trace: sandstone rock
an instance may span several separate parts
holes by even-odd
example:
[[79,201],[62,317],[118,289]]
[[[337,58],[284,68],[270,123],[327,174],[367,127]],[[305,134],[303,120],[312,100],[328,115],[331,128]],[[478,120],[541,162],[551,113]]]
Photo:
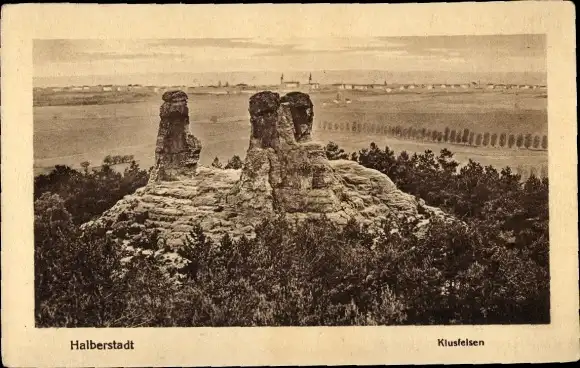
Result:
[[313,106],[308,95],[296,91],[281,98],[275,92],[260,92],[250,98],[250,111],[252,127],[252,135],[240,181],[228,197],[229,203],[246,210],[259,208],[262,213],[274,213],[299,212],[322,213],[337,211],[340,207],[339,193],[341,189],[340,183],[328,162],[322,145],[311,142],[310,134],[313,120]]
[[195,173],[201,150],[201,144],[199,140],[189,132],[189,119],[187,101],[187,93],[177,90],[165,92],[162,97],[164,102],[161,106],[160,111],[160,121],[155,152],[155,165],[150,177],[150,183],[169,180],[178,180],[189,177]]
[[307,94],[300,92],[290,92],[281,99],[281,103],[289,103],[291,113],[294,126],[294,131],[296,142],[305,142],[310,140],[313,124],[314,113],[313,108],[313,104],[310,98]]
[[251,130],[250,143],[242,170],[196,167],[201,145],[188,131],[187,95],[176,90],[163,95],[164,103],[161,108],[161,120],[156,154],[157,160],[156,170],[147,186],[124,198],[95,221],[84,225],[116,238],[132,254],[142,254],[143,233],[154,230],[159,232],[160,241],[155,252],[166,254],[162,261],[169,267],[184,264],[173,251],[183,244],[185,236],[198,224],[211,239],[218,240],[226,233],[235,239],[243,235],[249,237],[254,236],[254,227],[264,218],[281,214],[298,226],[304,221],[323,216],[341,226],[352,219],[375,227],[391,215],[401,218],[412,219],[417,223],[417,234],[423,234],[434,217],[452,219],[441,210],[427,205],[421,200],[399,190],[386,175],[348,160],[327,160],[323,145],[312,140],[313,106],[308,95],[296,92],[283,96],[268,91],[255,94],[249,100]]

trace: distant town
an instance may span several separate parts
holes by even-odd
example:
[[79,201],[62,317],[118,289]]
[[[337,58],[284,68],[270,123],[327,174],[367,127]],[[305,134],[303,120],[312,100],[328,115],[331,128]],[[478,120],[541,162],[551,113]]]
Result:
[[424,84],[415,83],[397,84],[392,84],[385,81],[381,84],[365,84],[345,82],[326,84],[321,84],[313,80],[311,73],[307,81],[302,82],[295,80],[286,80],[282,73],[279,84],[263,85],[253,85],[242,83],[231,85],[225,80],[212,85],[201,85],[195,82],[187,84],[167,86],[134,84],[122,85],[90,85],[58,87],[34,87],[35,92],[46,93],[71,92],[136,92],[157,93],[161,94],[169,90],[179,89],[189,93],[224,94],[232,94],[243,93],[252,94],[265,89],[276,90],[283,92],[292,91],[315,92],[320,91],[339,90],[372,91],[387,93],[399,91],[426,90],[449,90],[453,89],[462,90],[478,89],[499,90],[527,90],[546,89],[546,85],[538,84],[502,84],[474,82],[468,83],[446,83]]

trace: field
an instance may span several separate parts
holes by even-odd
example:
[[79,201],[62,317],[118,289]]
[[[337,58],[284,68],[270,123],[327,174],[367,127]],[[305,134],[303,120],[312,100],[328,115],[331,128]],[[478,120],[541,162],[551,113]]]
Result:
[[[456,154],[456,158],[463,163],[470,159],[500,168],[506,166],[526,172],[533,168],[539,172],[547,166],[547,152],[522,149],[503,149],[488,147],[472,147],[442,143],[418,142],[362,133],[327,131],[317,129],[324,122],[363,122],[442,130],[467,128],[478,132],[526,134],[548,134],[546,91],[476,91],[409,92],[386,94],[350,91],[342,93],[339,98],[352,100],[350,104],[333,102],[337,97],[337,91],[311,94],[315,107],[315,126],[314,138],[324,143],[333,140],[348,152],[367,147],[373,141],[382,147],[387,145],[396,151],[421,152],[427,149],[437,152],[446,147]],[[77,98],[67,106],[65,99],[51,99],[59,103],[55,106],[35,97],[34,118],[34,174],[49,171],[56,163],[78,167],[83,160],[97,166],[107,154],[134,155],[143,168],[152,166],[154,158],[154,148],[159,118],[160,96],[96,96],[91,97],[91,104],[79,105]],[[194,94],[189,99],[191,130],[202,142],[201,165],[209,165],[216,156],[224,162],[233,155],[245,156],[250,130],[248,110],[248,94],[224,95]]]

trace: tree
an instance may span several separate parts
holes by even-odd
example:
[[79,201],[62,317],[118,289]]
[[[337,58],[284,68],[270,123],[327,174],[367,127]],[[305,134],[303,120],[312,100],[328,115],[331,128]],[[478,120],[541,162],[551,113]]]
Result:
[[476,139],[476,146],[480,146],[482,142],[482,134],[480,133],[478,133]]
[[103,164],[109,166],[114,164],[114,161],[112,156],[111,155],[107,155],[103,160]]
[[90,162],[88,161],[84,161],[80,163],[81,167],[82,167],[85,174],[88,174],[88,169],[90,165]]
[[453,143],[456,141],[456,132],[455,130],[451,130],[450,137],[449,135],[449,140],[452,144]]
[[495,147],[497,143],[497,139],[498,137],[497,133],[493,133],[491,136],[491,138],[490,145]]
[[514,146],[516,140],[515,139],[514,135],[512,134],[510,134],[508,140],[508,147],[511,148]]
[[468,143],[469,139],[469,133],[470,133],[469,129],[465,128],[463,131],[463,133],[462,137],[461,142],[465,144]]
[[327,159],[332,160],[348,159],[348,154],[334,142],[330,141],[325,147],[325,151]]
[[241,159],[238,155],[234,155],[227,163],[225,167],[223,168],[228,169],[241,169],[243,166],[243,162]]
[[541,144],[543,149],[546,150],[548,149],[548,138],[545,134],[542,138],[542,142]]
[[483,143],[482,141],[483,146],[488,146],[489,142],[490,136],[489,132],[485,132],[483,138]]
[[434,130],[432,132],[432,141],[436,141],[438,136],[438,131]]
[[449,127],[446,127],[444,133],[444,141],[447,142],[449,141],[450,131]]
[[524,142],[524,147],[528,149],[532,146],[532,135],[529,133],[525,135]]
[[223,167],[221,163],[218,158],[219,157],[215,157],[211,165],[212,167],[220,169]]
[[473,145],[474,144],[475,134],[474,132],[470,132],[469,139],[469,145]]
[[34,218],[35,230],[35,237],[40,241],[49,243],[51,239],[58,237],[61,233],[66,232],[73,226],[72,216],[65,207],[65,202],[58,194],[54,194],[49,192],[45,192],[34,202],[35,220]]
[[516,145],[519,149],[520,148],[524,145],[523,144],[524,139],[522,134],[518,134],[517,138],[516,139]]
[[538,149],[540,146],[540,136],[536,135],[534,137],[533,143],[533,147],[534,149]]
[[505,147],[506,143],[506,133],[504,132],[503,134],[502,132],[499,138],[499,143],[500,147]]

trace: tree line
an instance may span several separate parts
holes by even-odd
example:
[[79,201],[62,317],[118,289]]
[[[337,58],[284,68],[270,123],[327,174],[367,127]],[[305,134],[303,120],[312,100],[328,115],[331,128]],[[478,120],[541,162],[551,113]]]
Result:
[[377,123],[341,122],[343,123],[323,121],[322,126],[322,130],[333,131],[345,131],[357,133],[363,132],[419,141],[437,142],[475,146],[509,148],[522,148],[538,150],[548,150],[548,139],[547,135],[536,135],[529,133],[525,134],[492,133],[486,132],[482,133],[473,131],[467,128],[462,129],[451,129],[447,126],[444,131],[435,130],[424,128],[404,127],[399,125],[393,126]]
[[[133,155],[107,155],[103,160],[103,164],[108,165],[114,165],[119,164],[130,163],[135,160]],[[87,166],[87,167],[91,164],[87,162],[89,161],[85,161],[80,165],[83,167]]]

